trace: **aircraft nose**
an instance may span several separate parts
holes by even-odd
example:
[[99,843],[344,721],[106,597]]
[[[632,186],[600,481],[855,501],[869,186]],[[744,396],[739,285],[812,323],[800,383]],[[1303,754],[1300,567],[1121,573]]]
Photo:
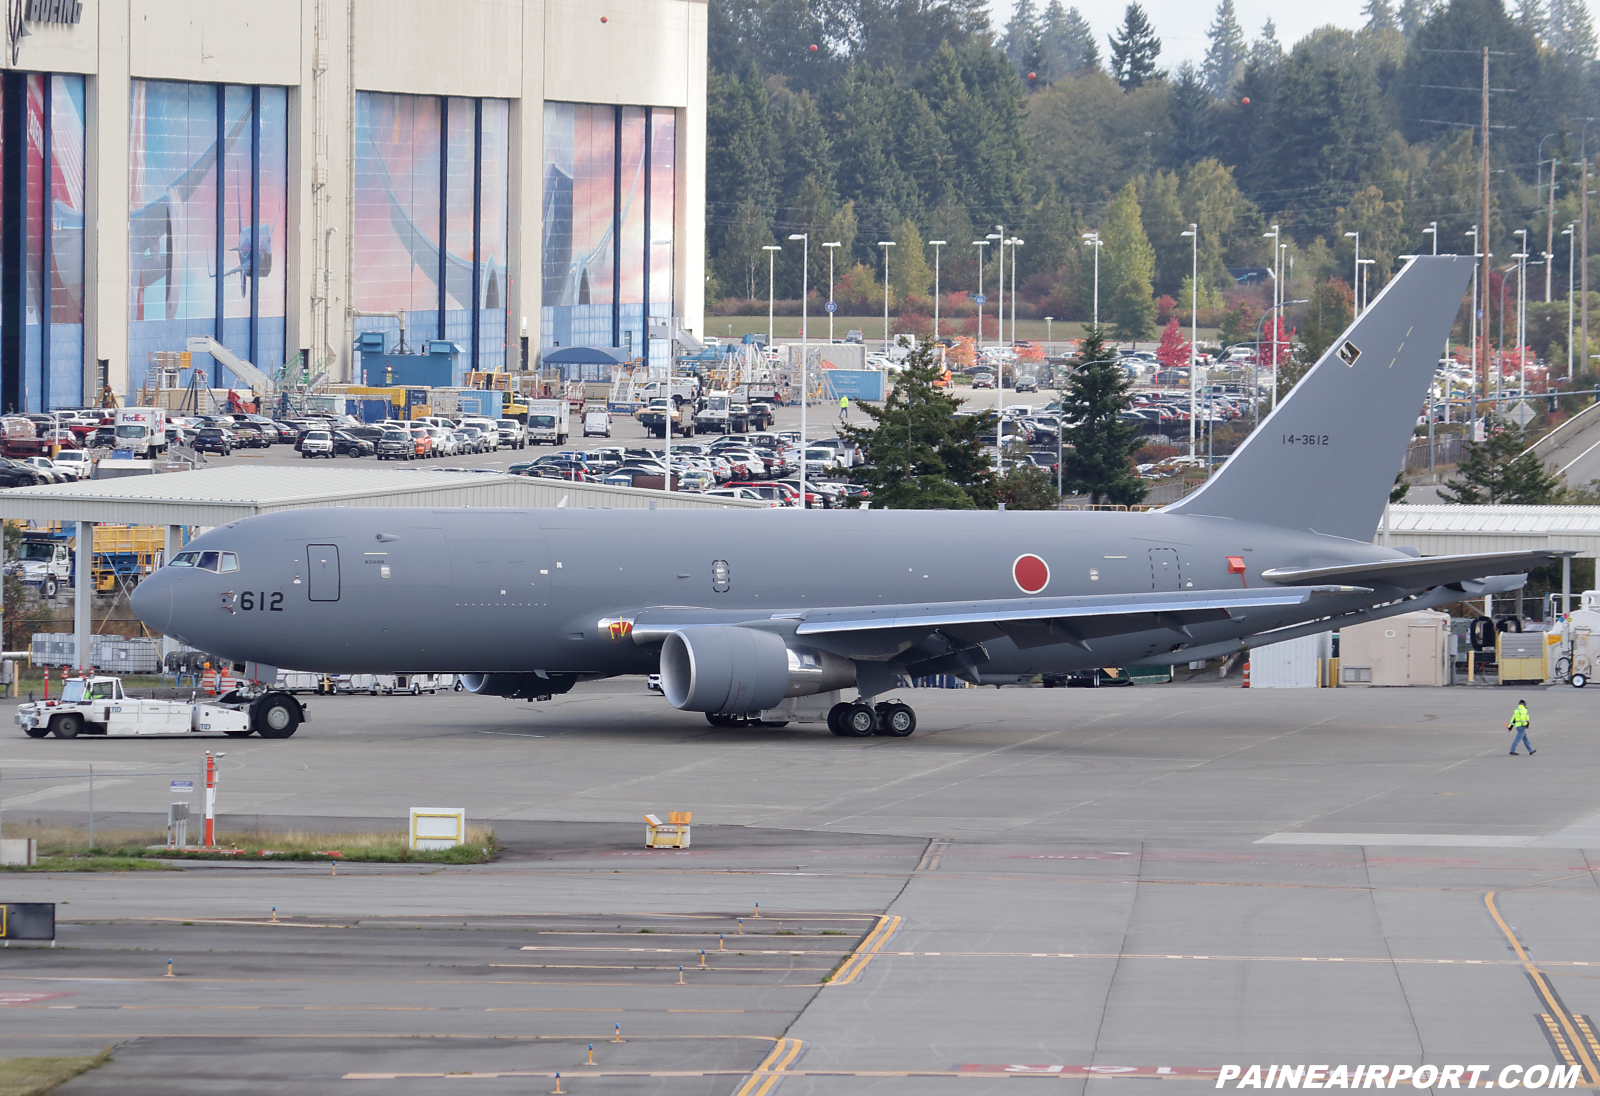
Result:
[[150,575],[135,588],[130,598],[130,606],[137,617],[152,630],[165,635],[169,629],[173,612],[173,594],[171,577],[162,570]]

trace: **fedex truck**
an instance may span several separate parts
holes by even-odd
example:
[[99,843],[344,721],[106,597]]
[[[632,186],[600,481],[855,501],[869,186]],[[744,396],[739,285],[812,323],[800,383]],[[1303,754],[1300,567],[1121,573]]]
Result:
[[144,407],[127,407],[118,409],[115,426],[115,449],[130,450],[136,458],[153,458],[159,456],[165,448],[165,423],[166,413],[162,408]]

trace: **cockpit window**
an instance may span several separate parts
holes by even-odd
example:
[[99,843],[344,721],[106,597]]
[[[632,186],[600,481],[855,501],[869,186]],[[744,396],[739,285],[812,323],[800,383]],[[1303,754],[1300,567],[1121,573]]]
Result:
[[237,553],[212,551],[187,551],[175,555],[170,566],[175,567],[190,567],[223,573],[237,572],[240,568]]

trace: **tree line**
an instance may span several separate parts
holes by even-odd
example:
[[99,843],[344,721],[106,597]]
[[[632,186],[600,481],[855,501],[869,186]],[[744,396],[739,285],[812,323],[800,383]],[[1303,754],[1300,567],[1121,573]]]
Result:
[[[1019,239],[1019,314],[1088,320],[1093,304],[1093,255],[1082,234],[1100,232],[1100,316],[1118,335],[1148,337],[1167,315],[1197,302],[1205,320],[1222,322],[1240,278],[1271,265],[1274,241],[1262,235],[1278,224],[1293,297],[1311,300],[1290,315],[1299,330],[1324,326],[1350,292],[1356,231],[1377,292],[1402,255],[1432,249],[1466,253],[1479,216],[1482,49],[1490,49],[1491,251],[1508,258],[1523,228],[1539,263],[1549,242],[1552,293],[1566,293],[1568,223],[1578,220],[1588,129],[1600,112],[1595,33],[1582,0],[1465,0],[1367,0],[1364,25],[1355,32],[1326,26],[1285,48],[1270,21],[1249,37],[1228,0],[1216,7],[1202,64],[1162,67],[1159,29],[1134,2],[1117,32],[1097,42],[1080,11],[1059,1],[1018,0],[1003,27],[992,26],[980,0],[711,0],[708,102],[708,301],[766,297],[767,244],[779,243],[775,293],[799,298],[801,257],[790,233],[812,234],[810,285],[826,294],[831,241],[835,280],[882,295],[883,241],[895,241],[889,259],[891,310],[919,312],[932,294],[934,251],[926,242],[938,239],[941,290],[975,291],[981,261],[988,285],[998,273],[997,249],[972,246],[999,224]],[[1529,300],[1543,299],[1545,267],[1533,266]]]

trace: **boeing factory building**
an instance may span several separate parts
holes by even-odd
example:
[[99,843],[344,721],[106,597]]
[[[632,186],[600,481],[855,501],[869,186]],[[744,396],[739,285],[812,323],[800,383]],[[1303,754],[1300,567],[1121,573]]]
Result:
[[[308,0],[19,0],[0,45],[7,67],[0,82],[0,408],[30,412],[97,403],[107,385],[124,402],[144,388],[153,352],[184,350],[187,337],[206,334],[269,375],[296,358],[335,381],[360,381],[355,333],[381,330],[419,350],[441,338],[459,345],[463,368],[515,370],[553,346],[645,347],[646,317],[702,315],[706,45],[705,0]],[[196,356],[205,383],[229,387],[235,378],[210,356]]]

